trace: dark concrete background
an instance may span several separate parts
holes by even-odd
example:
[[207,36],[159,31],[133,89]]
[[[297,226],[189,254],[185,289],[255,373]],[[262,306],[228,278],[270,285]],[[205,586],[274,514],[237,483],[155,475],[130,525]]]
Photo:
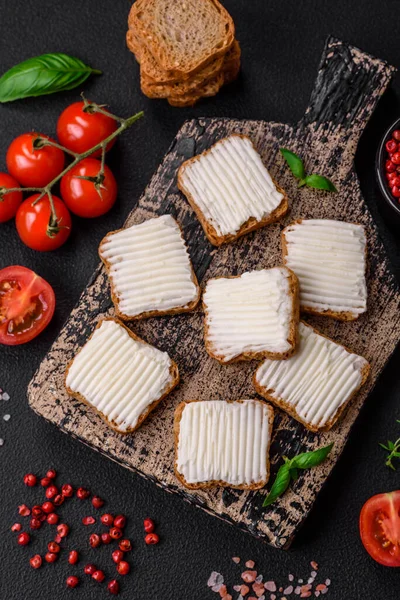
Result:
[[[143,108],[147,116],[120,139],[108,160],[119,181],[119,201],[110,214],[93,222],[74,219],[74,229],[68,244],[53,254],[38,254],[21,245],[12,222],[0,227],[0,268],[18,263],[36,270],[54,286],[58,302],[55,319],[44,334],[26,347],[0,349],[0,387],[12,396],[9,402],[0,401],[0,437],[6,441],[0,449],[0,600],[38,600],[109,597],[105,586],[87,580],[73,592],[65,588],[65,577],[80,570],[69,567],[64,554],[57,565],[48,565],[36,572],[29,567],[28,557],[43,550],[49,536],[43,531],[29,548],[19,548],[9,526],[17,519],[17,505],[41,500],[41,490],[25,488],[21,480],[25,472],[43,473],[51,466],[60,472],[60,482],[85,485],[108,500],[108,510],[127,513],[129,520],[128,532],[135,541],[132,573],[123,580],[123,599],[213,600],[219,597],[205,586],[211,570],[222,572],[230,586],[239,582],[241,569],[230,560],[233,555],[254,559],[263,576],[285,582],[288,573],[307,577],[310,559],[319,562],[322,579],[329,577],[333,583],[327,597],[333,600],[399,600],[399,572],[378,566],[364,552],[357,533],[360,507],[370,495],[400,487],[400,475],[386,469],[379,442],[400,434],[395,419],[400,418],[398,365],[400,354],[397,350],[358,419],[345,452],[290,552],[276,551],[161,490],[60,433],[27,408],[26,386],[98,263],[97,246],[106,232],[119,227],[137,200],[184,120],[193,116],[221,116],[294,122],[302,116],[312,87],[325,38],[330,33],[398,66],[400,62],[396,0],[355,0],[283,2],[279,0],[225,0],[236,23],[243,54],[240,80],[192,109],[174,109],[162,101],[150,101],[141,95],[138,82],[138,67],[125,46],[126,19],[131,2],[120,0],[71,0],[67,3],[50,0],[1,0],[0,5],[0,72],[29,57],[53,50],[76,55],[105,74],[84,84],[85,93],[96,101],[108,103],[115,113],[127,116]],[[399,115],[400,80],[398,76],[379,106],[361,140],[355,163],[363,191],[375,219],[398,277],[400,273],[399,236],[390,220],[383,220],[373,172],[377,144],[384,129]],[[0,106],[0,171],[5,169],[5,150],[16,135],[34,129],[53,135],[60,110],[78,98],[79,90]],[[158,521],[162,544],[147,549],[142,542],[142,519],[149,515]],[[99,554],[84,551],[86,561],[98,560],[111,576],[112,570],[105,547]],[[87,510],[75,501],[61,510],[72,523]],[[71,534],[71,546],[84,550],[88,532],[81,527]],[[1,419],[5,413],[12,414],[8,423]]]

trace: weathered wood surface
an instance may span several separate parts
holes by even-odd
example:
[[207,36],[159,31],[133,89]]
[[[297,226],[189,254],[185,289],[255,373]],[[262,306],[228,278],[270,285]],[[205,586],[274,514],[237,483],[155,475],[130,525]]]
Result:
[[[276,266],[281,263],[280,230],[297,217],[334,218],[361,223],[366,227],[369,245],[368,312],[354,323],[340,323],[328,318],[306,318],[309,322],[326,334],[363,355],[371,362],[372,372],[367,384],[352,403],[337,426],[327,434],[312,434],[294,420],[277,410],[272,447],[272,478],[276,472],[282,454],[292,455],[334,441],[335,445],[330,460],[318,468],[304,473],[288,493],[267,509],[261,508],[265,492],[245,492],[220,489],[193,492],[183,489],[173,475],[173,415],[175,406],[183,399],[236,399],[256,396],[250,380],[258,363],[240,363],[223,366],[206,354],[203,341],[203,319],[200,309],[193,313],[161,318],[151,318],[131,325],[134,331],[149,342],[170,353],[179,366],[182,382],[178,389],[159,406],[136,433],[125,437],[115,433],[92,411],[66,394],[63,384],[64,367],[86,339],[100,318],[113,312],[107,278],[103,268],[98,268],[67,323],[40,367],[29,387],[29,401],[32,408],[57,426],[110,458],[152,480],[169,492],[177,493],[189,502],[245,530],[277,547],[286,548],[309,511],[318,493],[338,458],[361,407],[400,338],[400,295],[371,217],[363,200],[353,166],[353,157],[359,137],[379,98],[389,83],[393,70],[390,66],[330,37],[327,42],[313,94],[304,119],[295,127],[274,123],[217,119],[200,119],[186,122],[178,134],[158,171],[126,222],[127,226],[157,214],[172,213],[182,225],[199,281],[203,283],[211,277],[239,274],[248,269]],[[287,192],[291,203],[291,213],[281,222],[265,228],[217,250],[209,244],[193,212],[176,187],[176,171],[181,163],[231,132],[244,133],[251,137],[272,174]],[[305,157],[307,169],[329,175],[340,190],[337,195],[296,188],[296,182],[284,164],[277,149],[286,146]]]

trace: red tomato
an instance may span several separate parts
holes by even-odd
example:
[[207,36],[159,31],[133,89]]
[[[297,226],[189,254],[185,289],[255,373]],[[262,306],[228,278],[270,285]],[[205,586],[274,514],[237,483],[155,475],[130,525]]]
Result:
[[35,250],[44,251],[50,251],[59,248],[69,237],[71,230],[71,217],[67,208],[60,198],[53,196],[54,204],[57,216],[57,225],[53,228],[49,228],[51,216],[51,209],[49,199],[46,195],[38,202],[34,205],[35,199],[36,201],[40,194],[35,194],[26,199],[20,206],[17,212],[16,219],[16,224],[18,233],[22,241],[29,247]]
[[48,136],[33,132],[21,135],[13,140],[7,151],[6,160],[8,170],[12,176],[18,180],[24,187],[44,187],[54,179],[63,170],[65,158],[64,152],[57,148],[50,146],[45,146],[39,149],[33,149],[33,141],[39,136],[54,141]]
[[363,507],[360,516],[360,532],[363,545],[372,558],[377,562],[383,565],[391,567],[400,567],[400,490],[389,493],[376,495],[369,499]]
[[55,296],[52,287],[41,277],[29,269],[21,266],[11,266],[0,270],[0,343],[7,345],[18,345],[28,342],[42,332],[49,323],[53,316],[55,308]]
[[86,158],[79,163],[62,178],[60,190],[63,199],[70,211],[79,216],[88,218],[97,217],[104,214],[109,211],[116,201],[117,195],[117,183],[110,169],[105,165],[104,178],[101,184],[96,184],[92,181],[79,178],[77,177],[97,177],[101,168],[101,161],[91,158]]
[[[77,102],[72,104],[63,111],[58,120],[57,127],[57,136],[61,144],[70,150],[79,154],[85,152],[104,140],[117,129],[117,122],[112,118],[100,113],[90,113],[83,110],[85,106],[84,102]],[[107,146],[107,151],[111,148],[115,142],[115,138]],[[95,156],[101,156],[101,149],[92,155]]]
[[[21,191],[16,192],[11,192],[0,197],[0,223],[6,222],[15,216],[18,208],[22,201],[23,196]],[[20,184],[12,177],[6,173],[0,173],[0,188],[7,188],[7,189],[20,187]]]

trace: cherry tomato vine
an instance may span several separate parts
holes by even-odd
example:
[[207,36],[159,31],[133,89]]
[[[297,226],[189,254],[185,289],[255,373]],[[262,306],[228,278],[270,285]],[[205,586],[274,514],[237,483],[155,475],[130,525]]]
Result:
[[72,161],[46,185],[42,187],[0,187],[0,202],[4,201],[6,195],[16,192],[31,192],[37,195],[33,201],[32,205],[37,205],[46,195],[50,205],[50,215],[46,231],[48,237],[53,238],[58,235],[65,226],[62,222],[57,213],[54,198],[52,193],[52,189],[62,178],[79,164],[83,160],[99,152],[101,153],[100,166],[99,172],[94,176],[78,176],[79,178],[84,179],[92,183],[101,198],[102,188],[105,177],[105,155],[112,142],[123,132],[130,127],[145,114],[141,111],[132,116],[125,119],[111,113],[104,108],[105,105],[99,105],[94,102],[89,102],[82,93],[82,97],[84,104],[82,111],[90,114],[99,113],[107,117],[112,119],[118,123],[118,127],[103,140],[84,152],[78,153],[46,137],[39,134],[33,139],[32,146],[34,151],[50,146],[58,149],[72,157]]

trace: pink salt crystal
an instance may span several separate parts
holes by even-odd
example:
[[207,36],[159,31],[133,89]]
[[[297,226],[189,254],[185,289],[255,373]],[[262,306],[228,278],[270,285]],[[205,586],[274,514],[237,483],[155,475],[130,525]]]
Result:
[[326,589],[328,587],[324,584],[319,584],[316,586],[316,590],[318,591],[322,591]]
[[313,561],[311,561],[310,566],[313,568],[311,569],[318,570],[318,568],[319,566],[317,562]]
[[275,594],[271,594],[270,596],[270,600],[276,600],[276,595]]
[[328,586],[331,584],[331,580],[330,579],[326,579],[325,583],[327,587]]
[[236,564],[240,563],[240,557],[232,557],[232,561],[236,563]]
[[259,574],[255,580],[256,583],[259,583],[263,581],[263,576],[261,573],[260,576]]
[[222,584],[218,591],[222,599],[223,598],[227,595],[227,588],[225,584]]
[[311,577],[315,578],[317,576],[317,572],[315,570],[311,572]]
[[321,591],[321,595],[322,593],[323,595],[327,593],[329,591],[327,587],[326,589]]
[[234,585],[233,587],[234,591],[239,592],[240,592],[242,586],[238,585]]
[[290,580],[288,581],[293,581],[294,579],[294,578],[293,574],[289,574],[288,579]]
[[223,600],[232,600],[232,596],[230,594],[226,594],[222,599]]
[[250,569],[253,569],[254,565],[255,567],[255,562],[251,560],[248,560],[245,564],[246,567]]
[[246,571],[241,574],[242,579],[247,583],[253,583],[257,575],[257,573],[258,572],[249,570],[250,571]]
[[315,591],[314,593],[315,597],[319,597],[320,595],[320,591]]
[[301,590],[300,586],[297,586],[294,591],[294,592],[296,595],[300,595],[301,591]]
[[213,587],[219,584],[220,586],[224,581],[223,577],[220,573],[213,571],[210,576],[207,583],[208,587]]
[[300,598],[306,598],[311,597],[312,593],[310,591],[306,591],[301,594]]
[[262,596],[264,592],[264,585],[261,583],[253,583],[252,588],[256,595],[258,597]]
[[292,594],[293,590],[293,586],[288,586],[288,587],[284,589],[284,594]]
[[274,581],[269,581],[265,582],[264,586],[266,590],[271,592],[275,592],[277,588],[276,589],[276,585]]
[[253,596],[250,597],[250,596],[246,599],[249,600],[257,600],[257,598]]
[[282,594],[283,590],[283,587],[280,587],[279,589],[279,593],[280,591]]
[[246,585],[241,585],[239,590],[242,597],[248,594],[250,590],[250,588]]
[[215,592],[219,592],[220,589],[222,585],[221,583],[215,585],[210,589]]

